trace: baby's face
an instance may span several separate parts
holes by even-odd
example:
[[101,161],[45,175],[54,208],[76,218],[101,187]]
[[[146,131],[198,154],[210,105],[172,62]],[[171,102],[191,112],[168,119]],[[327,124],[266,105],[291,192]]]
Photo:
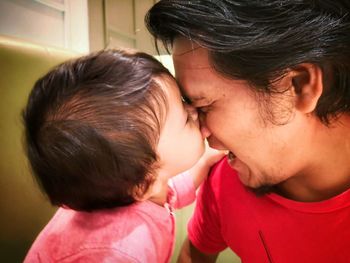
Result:
[[178,87],[176,83],[172,78],[157,78],[158,83],[162,86],[168,102],[168,109],[166,112],[166,119],[160,134],[160,137],[157,149],[160,160],[160,169],[170,177],[180,173],[192,167],[198,160],[204,152],[204,140],[202,137],[199,127],[199,123],[197,111],[191,106],[184,104]]

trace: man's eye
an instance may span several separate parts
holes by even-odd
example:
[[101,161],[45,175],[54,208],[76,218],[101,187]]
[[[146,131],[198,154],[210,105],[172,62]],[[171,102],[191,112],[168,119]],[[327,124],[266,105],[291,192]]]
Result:
[[200,106],[202,107],[198,107],[197,109],[199,113],[204,113],[204,114],[209,112],[210,108],[210,106]]
[[181,96],[181,99],[183,103],[191,105],[189,104],[191,104],[191,100],[185,96]]

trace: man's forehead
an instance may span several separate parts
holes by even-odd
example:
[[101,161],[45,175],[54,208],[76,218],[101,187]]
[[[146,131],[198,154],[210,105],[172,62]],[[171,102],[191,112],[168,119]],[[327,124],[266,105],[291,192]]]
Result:
[[201,48],[200,45],[193,41],[187,39],[183,37],[176,37],[173,43],[173,56],[179,56],[184,55],[188,53],[190,53],[198,49],[199,48]]
[[182,37],[179,37],[174,40],[173,46],[173,50],[172,55],[174,63],[175,62],[182,67],[184,67],[187,69],[201,69],[210,67],[208,57],[208,53],[206,49],[205,49],[195,42],[194,42]]
[[202,76],[208,74],[207,70],[211,71],[211,67],[208,61],[208,54],[207,50],[202,47],[198,44],[183,37],[179,37],[174,40],[173,46],[173,58],[176,74],[176,78],[182,95],[190,99],[193,103],[200,102],[206,99],[206,92],[202,90]]

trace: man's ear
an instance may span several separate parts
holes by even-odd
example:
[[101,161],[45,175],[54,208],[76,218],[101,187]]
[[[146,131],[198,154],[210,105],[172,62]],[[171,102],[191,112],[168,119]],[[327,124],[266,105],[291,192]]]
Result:
[[314,111],[316,107],[318,101],[323,91],[322,71],[320,67],[314,64],[308,63],[302,63],[292,69],[287,75],[288,75],[295,93],[295,108],[299,111],[305,113],[310,113]]

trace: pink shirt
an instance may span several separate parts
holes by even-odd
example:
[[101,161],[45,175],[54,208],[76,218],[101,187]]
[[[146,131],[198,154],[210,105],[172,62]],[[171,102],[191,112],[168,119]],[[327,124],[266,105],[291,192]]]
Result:
[[129,206],[106,210],[102,210],[89,213],[60,208],[35,240],[24,261],[25,263],[34,262],[41,262],[45,263],[54,262],[153,262],[169,262],[173,251],[175,232],[175,219],[172,212],[172,208],[180,208],[193,202],[195,198],[195,191],[192,179],[188,174],[181,174],[172,178],[167,202],[164,207],[158,205],[150,201],[139,202]]
[[200,250],[207,253],[216,253],[229,246],[241,259],[245,263],[327,263],[334,262],[341,263],[350,262],[350,189],[326,201],[305,203],[290,200],[273,193],[258,197],[251,191],[242,185],[235,171],[231,169],[225,158],[213,168],[211,173],[202,186],[198,195],[194,214],[188,226],[189,238],[194,245]]

